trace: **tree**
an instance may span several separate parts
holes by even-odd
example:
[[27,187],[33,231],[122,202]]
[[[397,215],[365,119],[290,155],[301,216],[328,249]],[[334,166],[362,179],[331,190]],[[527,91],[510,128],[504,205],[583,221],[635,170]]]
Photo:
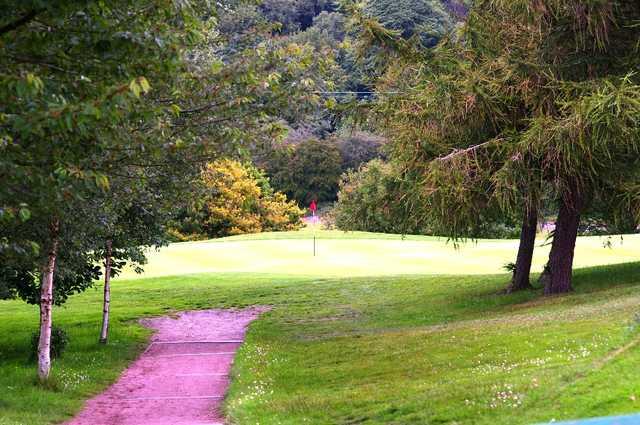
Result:
[[[87,251],[96,243],[93,235],[86,234],[65,219],[58,222],[56,246],[48,249],[55,250],[55,261],[53,265],[56,276],[56,285],[51,290],[50,296],[52,305],[61,305],[72,295],[83,291],[92,286],[94,282],[100,275],[100,268],[95,265],[96,256]],[[0,276],[0,286],[3,290],[4,295],[1,299],[10,299],[19,298],[30,304],[39,305],[41,300],[41,283],[43,276],[43,269],[35,267],[47,260],[50,252],[34,246],[32,250],[26,251],[14,251],[6,250],[0,253],[0,261],[2,272]],[[37,223],[41,219],[36,216],[24,223],[14,224],[10,227],[0,226],[3,234],[16,239],[12,234],[18,233],[23,236],[27,236],[34,240],[41,236],[44,240],[50,235],[45,223]],[[79,206],[75,211],[68,211],[66,215],[70,221],[82,220],[82,216],[86,211]],[[39,236],[40,230],[44,230]]]
[[336,200],[338,184],[342,171],[341,167],[342,159],[338,147],[330,140],[309,139],[294,146],[287,146],[277,149],[273,152],[274,158],[267,163],[267,171],[275,188],[282,191],[291,199],[295,199],[301,205],[307,205],[314,199],[319,202]]
[[333,213],[336,227],[346,231],[360,231],[403,234],[429,234],[430,230],[427,223],[412,221],[416,216],[412,217],[404,210],[402,201],[403,191],[401,176],[392,164],[386,163],[379,159],[375,159],[363,165],[357,170],[347,171],[342,177],[338,194],[338,199],[334,207]]
[[379,87],[417,93],[409,100],[391,101],[382,109],[392,115],[389,132],[394,138],[394,156],[429,196],[431,217],[452,237],[465,235],[483,223],[505,214],[520,214],[523,218],[521,246],[512,289],[527,288],[532,242],[533,217],[546,196],[558,203],[558,220],[548,267],[550,275],[545,290],[547,294],[571,291],[571,273],[574,247],[580,218],[589,204],[634,181],[638,147],[637,100],[639,93],[634,68],[638,63],[636,48],[637,37],[632,22],[637,22],[640,6],[614,1],[594,2],[542,1],[535,8],[525,1],[506,2],[486,0],[475,5],[459,38],[446,40],[436,50],[416,55],[410,67],[392,66]]
[[350,170],[356,170],[361,166],[373,160],[384,156],[383,149],[385,139],[379,136],[364,132],[352,132],[345,134],[340,134],[335,136],[337,145],[342,157],[342,168],[343,172]]
[[305,30],[312,25],[314,17],[324,11],[333,11],[336,7],[334,0],[264,0],[260,6],[261,11],[268,20],[273,22],[277,22],[281,25],[280,32],[287,34],[293,33],[300,30]]
[[[40,328],[38,344],[38,375],[41,380],[47,380],[51,366],[50,345],[53,306],[62,304],[73,293],[81,292],[92,285],[100,275],[100,270],[94,263],[95,258],[90,251],[94,241],[91,235],[86,233],[77,223],[86,221],[81,205],[72,199],[65,205],[61,205],[54,210],[55,215],[51,216],[37,204],[30,209],[31,215],[29,220],[0,227],[4,236],[15,241],[28,241],[34,246],[30,252],[7,250],[0,252],[0,261],[2,273],[0,286],[7,288],[9,297],[17,296],[32,304],[37,304],[40,308]],[[57,280],[54,286],[54,273]]]
[[547,8],[528,16],[517,9],[508,11],[541,32],[541,37],[536,46],[541,57],[538,62],[554,77],[552,84],[557,91],[555,95],[546,94],[548,101],[553,100],[552,106],[535,115],[524,133],[517,154],[539,158],[544,178],[552,184],[558,195],[559,211],[548,267],[550,275],[544,292],[549,294],[571,291],[572,262],[577,232],[581,217],[587,210],[587,206],[599,198],[606,197],[613,181],[615,185],[636,181],[635,170],[637,166],[637,150],[640,142],[637,116],[640,91],[634,70],[638,63],[637,50],[637,33],[630,27],[640,18],[640,5],[626,2],[608,1],[585,5],[570,1],[557,4],[548,3]]
[[204,237],[214,238],[249,233],[259,233],[265,231],[284,231],[297,229],[300,225],[303,213],[292,201],[288,201],[284,195],[273,190],[268,180],[261,171],[252,166],[228,159],[221,159],[206,165],[197,181],[193,182],[199,189],[194,195],[193,204],[186,215],[177,222],[174,232],[179,238]]
[[[17,272],[6,276],[30,275],[39,277],[41,284],[25,278],[19,281],[41,291],[40,304],[42,315],[40,380],[47,379],[50,367],[46,358],[53,300],[57,293],[67,293],[61,285],[65,269],[85,277],[80,266],[88,263],[92,254],[105,249],[105,223],[117,223],[130,205],[111,210],[112,203],[97,202],[108,196],[116,176],[134,182],[149,176],[149,169],[161,174],[180,164],[182,173],[166,173],[176,180],[190,181],[203,164],[225,152],[247,151],[249,146],[278,137],[283,130],[271,114],[291,104],[300,110],[316,99],[309,90],[319,79],[309,71],[320,69],[324,60],[305,47],[266,39],[242,51],[225,48],[228,44],[211,19],[217,12],[208,2],[160,2],[141,0],[120,0],[108,3],[71,1],[42,2],[35,0],[10,2],[0,25],[0,178],[0,223],[3,229],[0,245],[3,268]],[[61,267],[69,246],[79,240],[76,253],[84,259],[72,267]],[[16,295],[15,281],[2,285],[4,294]],[[74,290],[85,288],[72,279]],[[99,208],[108,208],[106,215]]]
[[[161,136],[173,109],[169,105],[147,101],[142,96],[150,91],[149,79],[153,81],[159,97],[165,93],[182,65],[182,49],[198,37],[203,21],[194,18],[199,4],[193,3],[192,7],[167,3],[149,5],[146,1],[122,1],[107,4],[70,1],[49,2],[29,1],[6,5],[6,21],[0,27],[0,100],[0,175],[3,181],[0,198],[3,232],[3,266],[12,271],[9,276],[23,277],[13,281],[13,293],[39,291],[38,301],[41,311],[38,372],[40,380],[47,380],[50,370],[49,343],[53,303],[90,285],[95,277],[88,266],[94,260],[93,253],[99,246],[95,234],[100,225],[96,210],[89,210],[86,200],[103,196],[109,189],[109,177],[125,166],[139,167],[163,160],[164,153],[174,148],[174,141]],[[24,247],[30,247],[30,256]]]
[[427,0],[367,0],[365,8],[365,12],[381,23],[386,28],[397,31],[405,38],[418,37],[426,47],[432,47],[456,25],[456,21],[466,13],[466,7],[461,2],[453,1]]
[[166,224],[171,218],[170,211],[182,187],[166,177],[167,167],[161,175],[151,170],[144,170],[146,175],[142,176],[133,184],[130,178],[115,178],[111,180],[111,189],[106,196],[95,199],[91,202],[96,213],[100,217],[101,227],[95,231],[100,244],[94,251],[95,256],[102,259],[104,268],[103,311],[99,342],[105,344],[108,340],[111,298],[111,278],[118,275],[127,264],[132,264],[139,273],[146,262],[145,250],[150,247],[159,248],[167,243],[169,239],[166,229]]
[[[396,39],[393,33],[365,19],[363,37],[367,43],[375,42],[393,55],[388,61],[386,73],[378,82],[378,91],[400,94],[382,97],[376,102],[381,122],[390,142],[390,156],[404,177],[407,195],[418,193],[424,196],[406,196],[402,199],[411,215],[424,217],[419,220],[429,222],[432,232],[456,239],[491,235],[495,226],[510,220],[515,211],[506,211],[495,196],[491,177],[501,168],[500,159],[504,152],[486,142],[507,132],[518,118],[513,114],[515,101],[505,97],[499,98],[499,91],[505,84],[496,84],[483,88],[487,94],[480,103],[473,89],[501,70],[478,72],[472,65],[473,53],[464,39],[449,38],[434,50]],[[536,226],[526,226],[523,220],[521,248],[510,290],[529,288],[529,267]],[[537,204],[521,200],[516,209],[531,222],[536,214]],[[535,190],[534,181],[526,188]],[[495,112],[494,118],[487,112]]]

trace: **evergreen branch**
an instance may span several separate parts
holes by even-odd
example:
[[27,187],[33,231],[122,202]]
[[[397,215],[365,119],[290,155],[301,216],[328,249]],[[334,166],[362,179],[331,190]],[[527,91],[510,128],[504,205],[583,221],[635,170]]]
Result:
[[494,139],[463,149],[455,149],[450,153],[443,157],[437,158],[434,160],[444,162],[449,160],[460,155],[462,155],[473,152],[496,141],[502,139]]

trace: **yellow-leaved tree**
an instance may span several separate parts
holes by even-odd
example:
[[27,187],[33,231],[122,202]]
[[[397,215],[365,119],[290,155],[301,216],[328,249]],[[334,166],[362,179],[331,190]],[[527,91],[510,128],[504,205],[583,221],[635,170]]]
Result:
[[[301,218],[304,213],[293,201],[289,201],[285,195],[273,190],[264,174],[253,166],[228,159],[221,159],[206,165],[203,170],[199,182],[201,186],[201,196],[193,209],[191,220],[197,222],[198,234],[203,237],[216,237],[268,231],[278,231],[297,230],[301,225]],[[192,240],[193,237],[182,235]],[[192,228],[188,233],[194,233]]]

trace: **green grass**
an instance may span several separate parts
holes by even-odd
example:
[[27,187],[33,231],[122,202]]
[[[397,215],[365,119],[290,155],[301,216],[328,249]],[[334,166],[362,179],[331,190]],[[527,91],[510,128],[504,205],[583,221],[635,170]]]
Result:
[[[416,236],[403,238],[396,235],[386,235],[332,231],[316,231],[318,257],[313,257],[313,232],[306,230],[298,232],[272,233],[232,237],[211,241],[174,244],[152,255],[146,273],[140,277],[131,272],[127,273],[126,278],[147,278],[189,273],[234,273],[245,272],[307,276],[340,277],[445,274],[499,274],[505,264],[514,261],[518,241],[506,240],[484,240],[463,244],[457,248],[442,238]],[[599,237],[579,238],[575,261],[576,267],[587,267],[640,260],[640,235],[625,236],[622,244],[619,238],[611,238],[611,248],[604,246],[609,239]],[[548,256],[549,246],[544,246],[544,238],[539,238],[534,260],[534,270],[541,271]]]
[[[637,369],[640,348],[632,344],[640,337],[636,316],[640,311],[640,262],[578,270],[575,276],[576,291],[569,296],[544,298],[539,291],[510,295],[500,294],[508,275],[464,275],[464,270],[451,269],[459,275],[360,276],[346,272],[341,278],[310,265],[303,273],[245,273],[197,274],[114,281],[113,293],[113,322],[111,344],[105,347],[98,345],[101,292],[98,288],[72,298],[65,307],[54,310],[54,321],[71,333],[71,343],[63,358],[54,362],[53,383],[47,390],[35,385],[33,364],[27,361],[30,336],[37,326],[37,308],[18,302],[0,302],[0,425],[59,423],[75,414],[86,398],[103,390],[141,349],[150,333],[137,324],[136,318],[189,309],[269,305],[274,308],[251,326],[244,346],[240,349],[233,371],[234,378],[225,406],[231,424],[289,424],[422,423],[524,424],[551,420],[632,412],[640,408],[640,386]],[[481,242],[465,255],[486,258],[495,246]],[[256,249],[248,238],[233,241],[192,244],[199,247],[246,243],[253,256]],[[338,240],[361,248],[362,239]],[[262,255],[273,256],[273,245],[266,245]],[[610,257],[609,262],[620,262],[628,258]],[[377,239],[369,243],[403,242]],[[248,266],[254,259],[247,254],[244,261]],[[371,273],[378,273],[379,266],[371,264]],[[192,270],[175,268],[176,273]],[[420,243],[442,242],[426,239]]]

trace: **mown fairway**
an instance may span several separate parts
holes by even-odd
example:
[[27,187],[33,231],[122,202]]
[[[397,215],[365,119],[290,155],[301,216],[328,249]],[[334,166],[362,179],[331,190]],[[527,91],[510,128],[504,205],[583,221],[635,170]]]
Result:
[[[500,273],[500,267],[514,256],[514,242],[483,242],[458,252],[431,238],[397,239],[372,235],[323,234],[319,245],[319,257],[312,258],[307,233],[280,235],[275,241],[236,238],[213,242],[174,245],[151,259],[147,275],[160,277],[114,281],[112,301],[113,321],[111,344],[105,348],[97,344],[101,304],[100,286],[72,299],[65,307],[54,310],[54,321],[71,333],[71,344],[64,358],[54,363],[54,380],[47,390],[35,385],[34,364],[27,362],[30,336],[37,326],[37,309],[20,302],[0,302],[0,424],[38,424],[67,419],[79,409],[84,399],[104,389],[142,348],[149,333],[135,323],[137,318],[189,309],[267,305],[275,307],[253,325],[235,363],[234,380],[225,406],[231,423],[248,424],[450,423],[515,424],[630,412],[640,409],[639,337],[640,263],[631,263],[578,270],[575,279],[576,292],[565,297],[543,298],[540,291],[506,296],[498,293],[508,280],[507,274],[477,275],[481,273]],[[578,266],[627,262],[638,258],[640,239],[628,236],[622,246],[603,248],[601,239],[580,239],[576,258]]]
[[[515,260],[518,244],[516,240],[484,240],[459,244],[456,249],[454,244],[442,238],[414,236],[404,237],[394,235],[333,231],[316,231],[317,257],[313,258],[313,233],[310,229],[297,232],[269,233],[225,238],[211,241],[174,244],[150,256],[150,262],[145,274],[128,273],[124,278],[158,277],[192,273],[231,273],[244,272],[316,277],[343,277],[433,274],[490,274],[501,273],[504,265]],[[640,235],[630,235],[623,238],[589,237],[578,240],[575,263],[576,267],[586,267],[636,261],[640,259]],[[541,271],[547,260],[550,246],[541,237],[534,258],[533,271]]]

